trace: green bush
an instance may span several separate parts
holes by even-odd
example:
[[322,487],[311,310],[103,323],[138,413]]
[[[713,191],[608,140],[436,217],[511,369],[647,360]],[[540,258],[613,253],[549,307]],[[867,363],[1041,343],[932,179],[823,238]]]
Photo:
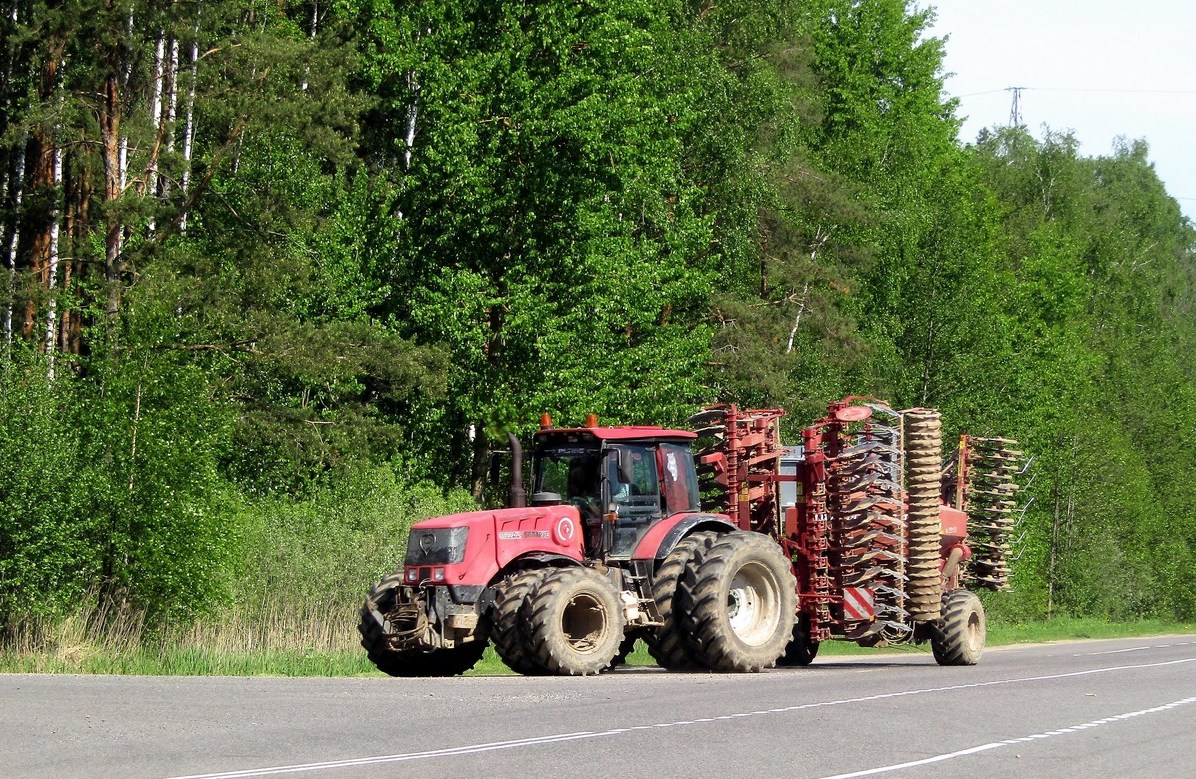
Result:
[[[329,473],[312,486],[310,497],[299,499],[276,495],[246,500],[237,512],[238,552],[231,573],[230,609],[218,619],[239,623],[260,634],[256,643],[274,646],[297,644],[299,635],[307,635],[315,644],[340,643],[346,635],[353,643],[356,610],[372,583],[402,562],[410,525],[421,519],[478,507],[464,490],[449,491],[417,476],[402,460],[386,464],[362,465]],[[320,623],[337,622],[333,628]]]
[[81,510],[78,470],[80,446],[78,432],[71,423],[72,387],[63,381],[54,386],[47,380],[46,367],[39,359],[18,359],[0,372],[0,461],[5,469],[0,488],[0,616],[5,623],[20,614],[56,615],[72,608],[92,581],[101,564],[95,544],[96,519]]

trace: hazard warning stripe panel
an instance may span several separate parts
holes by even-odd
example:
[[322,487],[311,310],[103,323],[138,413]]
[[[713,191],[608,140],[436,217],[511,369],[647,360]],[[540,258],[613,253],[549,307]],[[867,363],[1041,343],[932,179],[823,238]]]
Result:
[[862,587],[845,587],[843,593],[843,607],[844,621],[869,621],[873,619],[875,614],[873,593],[870,589]]

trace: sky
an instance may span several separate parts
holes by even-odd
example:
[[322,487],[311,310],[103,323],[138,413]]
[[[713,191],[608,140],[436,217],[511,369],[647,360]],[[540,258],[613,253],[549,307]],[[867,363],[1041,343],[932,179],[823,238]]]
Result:
[[982,128],[1009,123],[1012,97],[1009,87],[1020,87],[1021,122],[1037,137],[1042,138],[1044,126],[1056,131],[1072,131],[1086,157],[1110,154],[1117,136],[1146,140],[1157,173],[1190,220],[1196,221],[1196,2],[1189,0],[987,0],[917,0],[918,7],[934,7],[937,18],[929,34],[946,40],[946,93],[960,99],[958,115],[965,120],[959,138],[970,143]]

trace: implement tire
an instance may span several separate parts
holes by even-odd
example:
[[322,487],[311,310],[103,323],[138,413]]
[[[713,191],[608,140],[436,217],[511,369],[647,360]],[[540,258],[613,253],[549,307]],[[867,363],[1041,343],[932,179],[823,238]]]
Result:
[[402,572],[384,578],[373,587],[360,612],[359,631],[362,637],[361,644],[366,651],[369,659],[380,671],[394,677],[430,677],[459,675],[471,669],[481,658],[487,642],[482,640],[465,643],[455,648],[399,651],[390,648],[382,628],[373,616],[372,611],[388,612],[394,605],[394,590],[402,584]]
[[986,641],[986,618],[981,601],[975,594],[965,589],[955,589],[944,598],[943,615],[931,637],[933,655],[939,664],[950,666],[973,665],[979,663]]
[[519,616],[520,609],[533,589],[545,573],[543,569],[516,571],[497,585],[494,603],[487,612],[487,631],[499,657],[511,670],[524,675],[544,674],[544,670],[529,656],[530,643],[525,626]]
[[627,658],[630,654],[634,652],[636,643],[643,635],[637,631],[632,633],[625,633],[624,637],[617,652],[609,665],[603,670],[609,671],[626,664]]
[[674,611],[674,602],[679,582],[687,566],[698,552],[708,550],[720,534],[710,531],[693,533],[679,542],[659,566],[653,579],[652,593],[663,622],[662,626],[649,632],[645,639],[649,652],[659,667],[674,671],[696,670],[703,666],[695,659],[689,647],[686,633],[680,621],[680,615]]
[[520,617],[526,626],[528,642],[528,657],[546,673],[560,675],[595,675],[610,666],[624,639],[623,611],[618,594],[610,580],[590,568],[569,567],[550,570],[541,577],[520,610]]
[[820,644],[810,639],[809,618],[808,614],[800,614],[793,630],[793,636],[781,658],[776,661],[776,665],[780,667],[796,667],[809,665],[817,655]]
[[789,561],[775,542],[766,536],[751,532],[735,532],[724,536],[707,550],[698,552],[687,567],[678,590],[678,604],[694,658],[710,670],[722,672],[755,672],[773,666],[791,640],[796,619],[796,581]]

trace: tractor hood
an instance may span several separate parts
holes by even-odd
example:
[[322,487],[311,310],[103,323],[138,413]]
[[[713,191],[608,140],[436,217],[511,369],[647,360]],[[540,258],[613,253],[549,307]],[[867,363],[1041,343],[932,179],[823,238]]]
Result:
[[467,512],[433,518],[413,524],[410,534],[405,565],[407,583],[420,584],[429,581],[454,585],[487,585],[493,583],[499,571],[518,558],[531,557],[542,560],[560,557],[579,561],[583,559],[585,530],[577,508],[571,505],[554,505]]

